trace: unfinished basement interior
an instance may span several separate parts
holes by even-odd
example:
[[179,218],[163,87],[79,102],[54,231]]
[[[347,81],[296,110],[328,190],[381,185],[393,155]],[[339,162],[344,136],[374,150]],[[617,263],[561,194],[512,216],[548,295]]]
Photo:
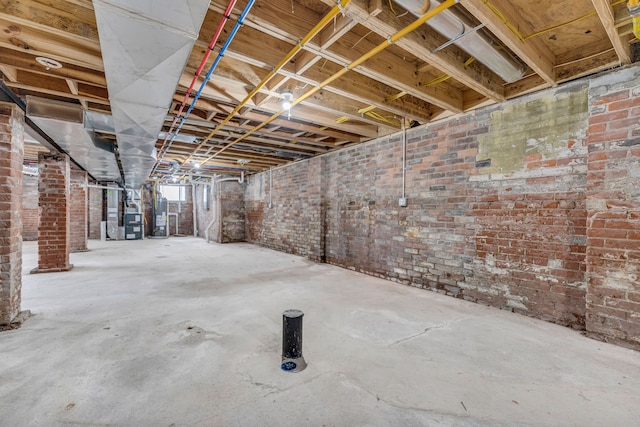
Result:
[[640,0],[135,0],[0,0],[0,425],[15,426],[542,426],[638,426],[640,409]]

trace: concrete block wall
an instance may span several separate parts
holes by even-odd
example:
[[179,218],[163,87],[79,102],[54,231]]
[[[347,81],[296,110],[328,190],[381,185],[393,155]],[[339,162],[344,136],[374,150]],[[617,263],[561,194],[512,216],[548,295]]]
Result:
[[[598,330],[591,335],[637,348],[638,315],[638,239],[637,150],[633,137],[640,136],[640,124],[634,119],[638,67],[629,68],[606,83],[586,79],[407,131],[407,208],[397,206],[402,186],[402,143],[399,134],[273,170],[273,209],[269,209],[269,172],[250,177],[246,192],[247,240],[257,244],[327,262],[380,277],[532,316],[578,329]],[[597,235],[615,227],[617,237]],[[608,154],[595,156],[596,147]],[[610,113],[615,113],[605,119],[595,116]],[[592,167],[604,168],[605,173],[596,172]],[[593,189],[599,179],[603,188]],[[601,284],[608,273],[607,287]],[[612,215],[610,223],[601,216]],[[616,191],[603,192],[612,185]],[[626,113],[617,111],[626,105]],[[604,120],[606,126],[595,127]]]
[[88,235],[88,193],[87,189],[88,181],[87,172],[79,170],[72,170],[70,173],[70,248],[71,252],[88,251],[87,245]]
[[38,190],[38,177],[34,175],[23,175],[23,212],[22,216],[23,230],[23,241],[32,241],[37,240],[38,236],[39,211],[38,204],[39,197]]
[[587,331],[590,336],[633,348],[640,349],[640,119],[640,68],[636,67],[608,74],[592,80],[590,84],[590,112],[588,134],[587,234],[588,238],[587,262],[588,270],[587,299]]
[[10,324],[19,313],[21,304],[22,268],[22,224],[21,220],[22,212],[22,168],[24,144],[24,115],[15,105],[0,102],[0,325]]

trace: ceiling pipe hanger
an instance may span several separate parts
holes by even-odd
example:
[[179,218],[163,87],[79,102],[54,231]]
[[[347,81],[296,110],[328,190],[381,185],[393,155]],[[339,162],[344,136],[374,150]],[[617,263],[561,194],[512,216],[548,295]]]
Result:
[[[291,103],[292,107],[302,102],[323,88],[366,61],[381,52],[425,23],[431,18],[457,4],[459,0],[446,0],[434,8],[431,9],[411,24],[391,36],[370,51],[351,63],[347,65],[339,71],[325,80],[317,86],[311,89]],[[239,142],[268,124],[284,113],[286,110],[281,110],[270,117],[260,124],[208,157],[204,162],[209,161]]]

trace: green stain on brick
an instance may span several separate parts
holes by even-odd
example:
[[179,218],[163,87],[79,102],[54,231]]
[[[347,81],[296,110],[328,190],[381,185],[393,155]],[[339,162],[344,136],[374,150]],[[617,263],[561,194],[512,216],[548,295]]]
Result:
[[478,161],[491,159],[491,165],[480,169],[480,173],[509,173],[526,168],[525,157],[532,154],[541,154],[543,159],[555,158],[569,148],[569,141],[583,138],[586,131],[588,114],[588,90],[586,86],[578,91],[555,93],[525,102],[519,102],[505,107],[492,113],[489,122],[489,132],[478,137],[479,145]]

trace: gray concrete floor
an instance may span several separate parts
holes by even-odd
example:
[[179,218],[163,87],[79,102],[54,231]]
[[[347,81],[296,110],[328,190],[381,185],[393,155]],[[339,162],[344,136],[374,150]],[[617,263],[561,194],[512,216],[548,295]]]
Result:
[[[0,426],[278,426],[291,425],[314,426],[635,426],[640,425],[640,353],[585,338],[577,332],[544,322],[435,294],[246,244],[218,245],[191,238],[174,238],[163,240],[112,242],[90,241],[91,252],[72,254],[72,272],[30,275],[26,273],[36,265],[36,243],[24,243],[23,307],[36,313],[21,329],[0,334]],[[304,310],[304,356],[310,365],[301,373],[284,373],[280,369],[282,311],[291,307]]]

